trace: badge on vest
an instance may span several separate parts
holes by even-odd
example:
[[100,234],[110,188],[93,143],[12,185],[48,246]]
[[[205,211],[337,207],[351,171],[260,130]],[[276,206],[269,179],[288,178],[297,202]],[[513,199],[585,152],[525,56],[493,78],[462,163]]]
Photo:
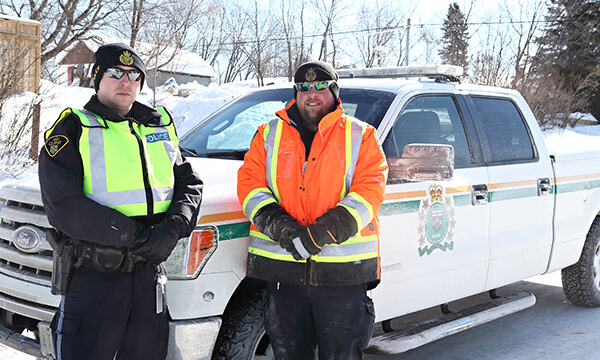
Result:
[[146,137],[146,142],[149,143],[153,143],[159,141],[170,141],[170,137],[168,132],[163,132],[161,133],[155,133],[147,134]]
[[46,150],[49,156],[54,157],[58,152],[64,148],[69,141],[69,140],[66,136],[60,135],[56,135],[47,139],[47,140],[44,145],[44,147]]

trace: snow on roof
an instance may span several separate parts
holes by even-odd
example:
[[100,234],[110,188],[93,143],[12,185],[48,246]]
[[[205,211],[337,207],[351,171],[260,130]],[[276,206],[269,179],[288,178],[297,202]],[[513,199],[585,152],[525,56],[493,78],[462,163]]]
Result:
[[41,22],[34,20],[29,19],[27,18],[23,18],[15,16],[12,16],[4,14],[0,14],[0,19],[13,20],[34,24],[40,24],[41,26]]
[[[159,70],[184,74],[209,77],[215,77],[216,75],[213,68],[200,56],[190,51],[169,47],[159,56],[158,63],[164,63],[169,59],[174,51],[178,51],[176,55],[166,66]],[[100,46],[104,44],[119,42],[129,44],[129,39],[96,35],[89,39],[80,41],[89,49],[95,53]],[[144,42],[138,42],[136,49],[140,56],[146,64],[147,70],[153,69],[152,62],[149,58],[155,46],[152,44]],[[56,57],[56,63],[59,63],[72,49],[77,44],[74,44]]]

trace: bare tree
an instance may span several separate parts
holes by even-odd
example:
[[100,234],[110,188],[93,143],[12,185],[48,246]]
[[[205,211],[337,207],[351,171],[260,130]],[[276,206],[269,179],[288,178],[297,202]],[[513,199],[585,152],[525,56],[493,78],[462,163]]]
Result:
[[285,74],[290,82],[295,69],[303,62],[307,60],[305,53],[304,23],[305,23],[304,17],[305,5],[304,1],[293,2],[285,0],[281,0],[280,3],[281,16],[278,25],[281,29],[285,40],[286,50],[286,59]]
[[56,1],[40,0],[19,1],[9,0],[0,0],[0,12],[39,21],[42,25],[41,60],[43,64],[77,41],[87,39],[91,31],[100,29],[104,25],[107,18],[119,5],[122,0],[107,1],[103,0],[60,0]]
[[469,61],[471,68],[469,80],[476,83],[494,86],[508,86],[509,80],[510,65],[508,61],[508,50],[512,42],[512,37],[510,37],[506,27],[492,25],[496,22],[500,24],[503,20],[501,13],[495,22],[489,18],[485,21],[487,24],[483,26],[476,32],[479,43],[475,48],[477,53]]
[[362,62],[365,67],[369,68],[375,66],[384,66],[387,59],[388,45],[393,38],[398,27],[403,18],[394,8],[390,8],[389,4],[382,6],[379,0],[373,1],[366,1],[361,4],[356,21],[357,28],[360,32],[355,33],[355,39]]
[[191,28],[197,18],[199,17],[201,0],[171,0],[167,2],[162,1],[153,14],[153,21],[148,21],[142,32],[138,33],[139,40],[151,45],[149,46],[144,46],[139,42],[136,47],[140,54],[146,58],[147,75],[152,78],[152,83],[156,86],[156,78],[158,71],[171,63],[185,45]]
[[135,48],[137,44],[140,33],[144,31],[145,26],[150,22],[156,21],[156,16],[160,16],[161,2],[157,0],[122,0],[111,16],[111,20],[110,27],[121,37],[125,39],[129,39],[129,45]]
[[423,48],[423,55],[425,64],[434,64],[434,59],[435,50],[439,45],[440,43],[431,29],[425,27],[421,27],[419,32],[418,39]]
[[226,12],[224,26],[229,41],[224,43],[222,54],[226,65],[224,70],[220,72],[220,82],[225,83],[233,81],[237,78],[241,79],[243,71],[248,68],[249,61],[245,54],[243,47],[245,46],[244,35],[249,24],[248,19],[244,17],[239,6],[230,6],[226,7]]
[[275,56],[275,51],[271,38],[277,34],[277,27],[269,8],[265,9],[259,6],[258,0],[254,0],[249,4],[239,5],[241,11],[247,22],[248,26],[246,28],[248,40],[242,48],[257,78],[258,86],[264,86],[264,77],[268,75],[267,65]]
[[331,63],[335,64],[336,48],[333,36],[334,23],[341,19],[342,15],[346,10],[349,3],[345,3],[341,0],[311,0],[310,2],[313,8],[317,13],[321,22],[324,27],[323,32],[322,30],[323,38],[319,53],[319,60],[328,61],[327,38],[331,41],[333,46]]
[[513,67],[514,77],[511,86],[514,88],[518,87],[520,83],[528,81],[529,71],[534,63],[535,45],[534,41],[536,33],[540,30],[540,19],[543,15],[544,11],[544,1],[540,0],[533,2],[520,0],[518,4],[517,15],[513,15],[515,12],[514,5],[509,7],[505,2],[505,10],[511,25],[512,31],[515,35],[515,40],[511,41],[512,44],[516,44],[516,48],[512,48],[513,58]]
[[198,20],[194,29],[196,37],[192,42],[190,47],[192,51],[198,54],[212,66],[214,66],[223,49],[223,44],[228,36],[225,32],[226,11],[222,0],[213,0],[207,3],[206,9]]

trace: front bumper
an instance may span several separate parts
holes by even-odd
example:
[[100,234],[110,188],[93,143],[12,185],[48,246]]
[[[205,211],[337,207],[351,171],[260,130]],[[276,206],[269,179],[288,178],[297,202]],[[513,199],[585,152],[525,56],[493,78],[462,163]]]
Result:
[[[219,332],[221,324],[221,317],[211,317],[209,318],[181,321],[170,321],[169,338],[167,360],[210,360],[212,355],[213,348]],[[49,327],[50,323],[45,321],[41,321],[37,324],[40,336],[40,342],[17,333],[5,327],[0,325],[0,343],[32,356],[49,359],[55,359],[55,354],[53,346],[51,331]]]

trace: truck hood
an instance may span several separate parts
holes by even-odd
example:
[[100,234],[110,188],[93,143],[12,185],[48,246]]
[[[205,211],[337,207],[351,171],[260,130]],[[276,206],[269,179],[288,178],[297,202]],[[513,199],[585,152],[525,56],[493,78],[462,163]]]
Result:
[[214,185],[230,183],[237,184],[237,171],[244,161],[238,160],[228,160],[209,158],[186,158],[192,165],[197,174],[199,175],[205,185]]
[[242,211],[237,196],[237,171],[243,162],[240,160],[227,160],[207,158],[188,158],[195,171],[200,177],[204,184],[198,224],[203,225],[227,222],[225,223],[248,221]]
[[[237,171],[243,162],[239,160],[230,160],[199,158],[188,158],[195,171],[200,177],[204,184],[202,200],[199,219],[201,223],[212,223],[222,221],[242,221],[246,218],[241,211],[241,207],[237,198]],[[37,174],[12,183],[8,183],[0,188],[0,199],[8,199],[43,206],[41,199],[39,180]]]

